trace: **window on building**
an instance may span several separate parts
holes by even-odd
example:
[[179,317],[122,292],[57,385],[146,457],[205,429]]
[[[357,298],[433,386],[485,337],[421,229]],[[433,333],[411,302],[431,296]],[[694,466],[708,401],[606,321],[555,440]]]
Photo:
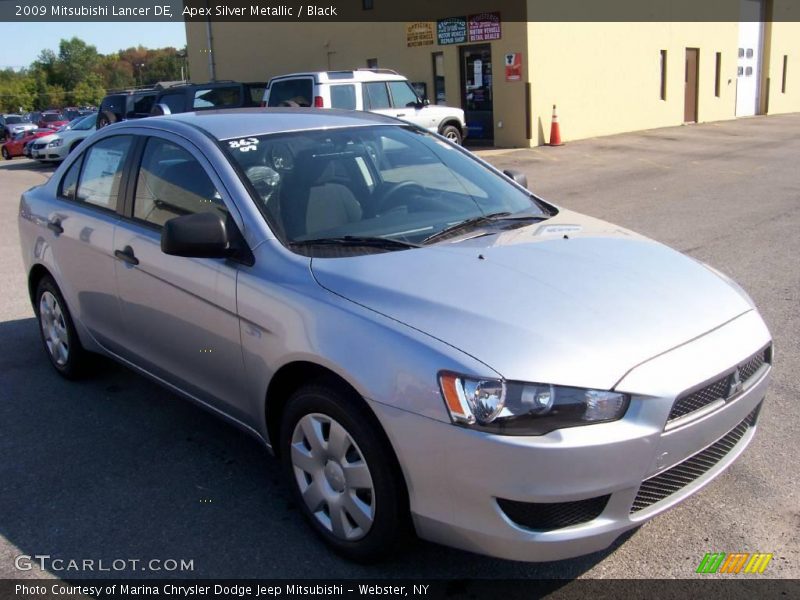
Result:
[[366,64],[367,64],[367,68],[373,69],[377,69],[378,67],[378,59],[376,58],[369,58],[371,59],[367,59]]
[[378,110],[391,108],[391,105],[387,88],[385,82],[364,83],[365,103],[367,110]]
[[721,92],[721,69],[722,55],[721,51],[716,53],[715,70],[715,96],[720,98]]
[[335,85],[330,87],[331,101],[332,108],[351,110],[356,110],[356,103],[355,86],[351,84],[347,85]]
[[660,99],[665,101],[667,97],[667,50],[660,50]]
[[374,1],[372,0],[362,0],[362,6],[363,10],[372,10],[374,7]]
[[788,55],[784,55],[783,59],[782,78],[782,82],[781,91],[784,95],[786,93],[787,85],[787,71]]
[[437,52],[432,54],[433,61],[434,97],[433,102],[436,104],[444,104],[446,96],[445,91],[444,58],[443,52]]
[[150,138],[146,145],[137,179],[133,213],[135,218],[160,227],[168,220],[174,217],[202,212],[227,212],[219,194],[202,165],[188,152],[173,143],[157,138]]
[[132,144],[132,136],[116,136],[101,140],[95,144],[86,152],[83,169],[77,189],[76,200],[111,210],[116,210],[123,167]]

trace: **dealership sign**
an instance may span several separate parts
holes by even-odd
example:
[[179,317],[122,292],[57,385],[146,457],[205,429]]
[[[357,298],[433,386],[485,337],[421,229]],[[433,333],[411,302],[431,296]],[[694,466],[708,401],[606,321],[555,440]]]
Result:
[[449,45],[467,42],[467,19],[464,17],[454,17],[440,20],[437,23],[437,36],[439,45]]
[[468,22],[468,33],[470,42],[481,42],[495,40],[499,40],[501,36],[500,12],[488,12],[469,16]]

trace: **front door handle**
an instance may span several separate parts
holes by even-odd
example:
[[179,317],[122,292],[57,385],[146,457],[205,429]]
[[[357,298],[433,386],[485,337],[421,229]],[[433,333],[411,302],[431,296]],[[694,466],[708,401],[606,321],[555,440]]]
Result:
[[400,113],[395,116],[399,118],[401,117],[405,117],[406,115],[406,113]]
[[64,230],[61,224],[60,220],[56,219],[47,223],[47,228],[50,229],[57,236],[63,233]]
[[135,256],[134,252],[131,246],[127,246],[122,250],[116,250],[114,253],[116,258],[130,265],[139,265],[139,260]]

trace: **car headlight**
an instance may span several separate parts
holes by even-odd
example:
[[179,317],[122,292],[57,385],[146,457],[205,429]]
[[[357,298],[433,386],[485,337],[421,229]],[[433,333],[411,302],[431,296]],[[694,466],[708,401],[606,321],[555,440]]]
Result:
[[63,142],[63,139],[58,139],[51,141],[48,145],[49,148],[54,148],[62,146]]
[[446,372],[439,375],[441,389],[449,414],[455,424],[502,435],[541,435],[557,429],[619,420],[626,412],[630,399],[626,394],[614,392],[536,383],[510,382],[491,379],[477,379]]

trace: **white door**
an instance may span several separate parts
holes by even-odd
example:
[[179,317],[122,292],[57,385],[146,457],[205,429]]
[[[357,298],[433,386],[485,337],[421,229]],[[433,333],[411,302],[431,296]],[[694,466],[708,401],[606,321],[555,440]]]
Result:
[[763,24],[761,20],[763,17],[761,0],[741,0],[741,21],[739,27],[739,39],[737,69],[737,82],[736,117],[756,115],[758,111]]

